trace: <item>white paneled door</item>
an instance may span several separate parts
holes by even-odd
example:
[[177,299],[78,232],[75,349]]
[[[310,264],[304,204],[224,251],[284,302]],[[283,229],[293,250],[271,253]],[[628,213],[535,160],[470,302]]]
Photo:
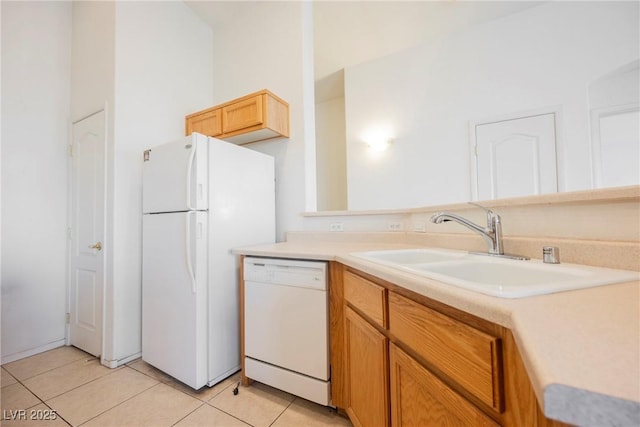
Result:
[[70,344],[98,357],[102,352],[104,274],[105,254],[104,240],[105,234],[105,112],[101,111],[73,124],[72,128],[71,219],[70,236],[71,240],[70,251],[70,287],[69,340]]
[[556,156],[556,142],[555,113],[549,113],[479,124],[475,125],[475,146],[477,177],[477,200],[484,200],[500,198],[525,196],[558,192],[558,186]]

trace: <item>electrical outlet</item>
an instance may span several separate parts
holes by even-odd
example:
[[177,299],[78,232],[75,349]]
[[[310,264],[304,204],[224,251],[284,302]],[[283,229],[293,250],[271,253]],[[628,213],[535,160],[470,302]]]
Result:
[[421,222],[414,222],[413,227],[414,232],[426,232],[426,226],[425,222]]
[[403,223],[401,222],[388,222],[388,230],[391,231],[402,231],[403,229]]
[[344,223],[340,222],[338,223],[331,223],[330,226],[330,231],[333,232],[343,232],[344,230]]

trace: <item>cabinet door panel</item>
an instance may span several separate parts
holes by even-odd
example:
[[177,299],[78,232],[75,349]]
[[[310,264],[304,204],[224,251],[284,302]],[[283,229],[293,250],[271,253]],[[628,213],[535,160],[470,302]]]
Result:
[[216,109],[214,110],[209,110],[198,114],[187,116],[186,123],[186,136],[191,135],[191,133],[195,132],[214,137],[220,135],[222,131],[221,109]]
[[500,413],[504,405],[501,389],[501,346],[500,339],[489,335],[454,319],[394,293],[389,292],[389,321],[391,334],[409,347],[440,371]]
[[384,427],[389,425],[388,365],[387,338],[347,306],[345,313],[345,339],[348,405],[346,411],[356,426],[371,427]]
[[449,426],[453,427],[480,426],[499,426],[496,422],[488,417],[473,405],[452,390],[445,384],[400,349],[394,345],[390,343],[391,387],[391,409],[392,423],[393,427],[408,426]]
[[259,95],[254,97],[233,103],[222,108],[222,121],[223,131],[225,134],[254,126],[260,125],[264,122],[263,113],[263,96]]

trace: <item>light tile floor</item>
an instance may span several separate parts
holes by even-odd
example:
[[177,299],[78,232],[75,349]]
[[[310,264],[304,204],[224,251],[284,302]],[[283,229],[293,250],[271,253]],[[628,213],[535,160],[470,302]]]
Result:
[[272,426],[277,427],[296,426],[352,426],[348,419],[339,415],[335,411],[256,382],[249,387],[240,386],[239,393],[234,395],[233,390],[239,382],[240,375],[236,374],[213,387],[195,391],[139,359],[116,369],[109,369],[101,365],[98,359],[73,347],[61,347],[56,349],[3,365],[1,369],[0,389],[0,425],[8,427],[15,426],[118,426],[152,427],[169,426]]

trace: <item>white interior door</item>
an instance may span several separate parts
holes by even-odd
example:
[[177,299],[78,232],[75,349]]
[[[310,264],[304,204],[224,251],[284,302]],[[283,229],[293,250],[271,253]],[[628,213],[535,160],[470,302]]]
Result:
[[482,200],[552,193],[558,191],[556,155],[555,113],[550,113],[479,124],[475,125],[477,185],[477,199]]
[[104,272],[105,254],[104,242],[105,230],[105,114],[102,110],[72,125],[72,154],[70,252],[70,289],[69,340],[70,344],[98,357],[102,352]]

